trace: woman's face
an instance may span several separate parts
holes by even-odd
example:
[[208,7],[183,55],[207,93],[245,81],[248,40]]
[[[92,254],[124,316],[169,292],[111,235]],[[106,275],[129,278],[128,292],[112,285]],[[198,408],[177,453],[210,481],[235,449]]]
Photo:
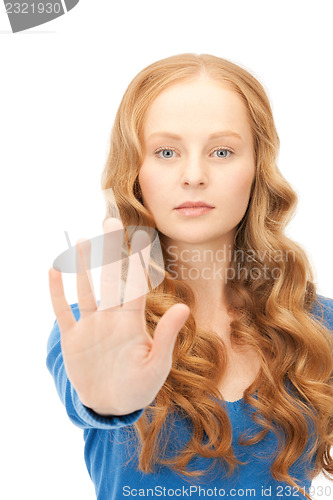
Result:
[[[185,82],[177,83],[162,92],[152,103],[146,112],[143,129],[145,153],[143,163],[139,172],[139,179],[144,205],[154,217],[157,229],[173,241],[196,244],[202,244],[232,234],[245,213],[248,204],[252,184],[255,174],[254,144],[245,105],[237,93],[228,89],[212,79],[201,77]],[[212,210],[197,216],[187,216],[175,208],[186,201],[202,201],[214,206]]]

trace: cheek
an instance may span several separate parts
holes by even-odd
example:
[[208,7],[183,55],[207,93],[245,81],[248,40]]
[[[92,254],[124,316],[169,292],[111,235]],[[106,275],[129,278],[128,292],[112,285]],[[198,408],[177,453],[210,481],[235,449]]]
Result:
[[224,185],[224,191],[226,194],[228,200],[231,204],[236,205],[243,208],[247,206],[249,199],[251,188],[254,178],[254,170],[250,170],[252,171],[247,173],[241,172],[229,177],[226,181]]
[[139,182],[141,189],[142,195],[144,200],[148,206],[153,206],[159,201],[161,201],[161,197],[163,197],[163,193],[166,189],[166,184],[165,179],[163,180],[160,175],[159,175],[151,169],[144,165],[142,165],[138,177]]

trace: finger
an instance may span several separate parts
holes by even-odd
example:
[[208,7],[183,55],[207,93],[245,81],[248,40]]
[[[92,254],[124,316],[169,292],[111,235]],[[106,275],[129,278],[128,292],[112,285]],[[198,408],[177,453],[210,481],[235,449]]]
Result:
[[107,309],[116,306],[120,306],[121,290],[121,258],[124,233],[124,229],[122,223],[117,219],[113,218],[109,218],[104,221],[103,228],[104,231],[103,256],[100,285],[100,301],[99,310]]
[[77,283],[78,303],[81,317],[84,317],[97,310],[96,300],[94,294],[90,270],[90,264],[91,242],[88,240],[82,238],[82,239],[77,240],[76,251],[77,275]]
[[63,285],[61,272],[57,271],[53,267],[49,269],[49,286],[51,298],[52,305],[61,333],[65,333],[75,325],[76,320],[71,308],[67,302],[65,297]]
[[129,257],[129,264],[127,277],[124,296],[124,302],[122,308],[125,310],[144,310],[146,302],[146,295],[149,291],[148,282],[148,273],[151,245],[149,236],[144,230],[138,230],[133,235],[131,243],[131,254]]
[[179,332],[184,325],[188,318],[190,313],[190,308],[185,304],[180,303],[173,306],[165,312],[159,321],[155,329],[154,336],[154,340],[150,355],[151,355],[152,359],[160,368],[162,367],[166,370],[170,370],[172,365],[172,359],[174,346]]

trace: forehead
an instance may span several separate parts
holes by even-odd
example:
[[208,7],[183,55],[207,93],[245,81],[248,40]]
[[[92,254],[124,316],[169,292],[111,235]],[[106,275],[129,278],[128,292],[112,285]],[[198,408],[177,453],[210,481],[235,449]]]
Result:
[[179,134],[201,129],[203,133],[218,130],[233,130],[242,135],[251,133],[249,117],[249,113],[245,103],[240,95],[229,87],[215,80],[208,78],[198,78],[189,81],[177,82],[161,92],[150,104],[145,114],[143,129],[145,140],[153,133],[166,130]]

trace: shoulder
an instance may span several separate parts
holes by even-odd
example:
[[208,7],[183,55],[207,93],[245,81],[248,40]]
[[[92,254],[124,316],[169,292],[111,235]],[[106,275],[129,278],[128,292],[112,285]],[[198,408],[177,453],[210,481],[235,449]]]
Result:
[[318,320],[323,322],[324,325],[332,331],[333,331],[333,299],[317,294],[315,301],[312,307],[311,312]]

